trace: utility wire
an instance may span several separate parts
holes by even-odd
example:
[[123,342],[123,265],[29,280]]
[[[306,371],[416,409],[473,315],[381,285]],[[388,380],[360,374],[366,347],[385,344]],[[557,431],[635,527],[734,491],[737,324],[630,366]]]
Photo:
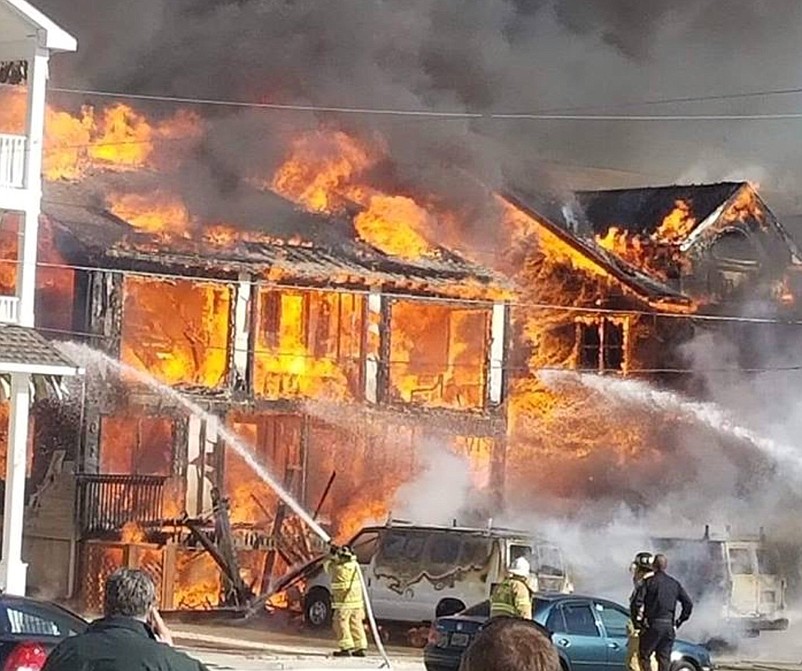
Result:
[[[549,372],[602,373],[613,376],[624,375],[624,370],[607,369],[600,372],[598,368],[574,367],[567,366],[493,365],[487,366],[485,361],[466,362],[414,358],[414,360],[406,359],[388,359],[385,363],[391,366],[405,366],[438,368],[445,371],[453,369],[466,368],[476,369],[477,376],[485,377],[488,369],[512,372],[536,374],[540,372]],[[208,344],[204,344],[201,349],[211,351],[240,352],[259,356],[263,355],[280,359],[300,359],[334,363],[339,365],[358,364],[362,362],[362,357],[359,353],[336,356],[307,353],[284,352],[279,349],[254,346],[246,348]],[[667,374],[750,374],[770,372],[793,372],[802,371],[802,364],[788,364],[790,365],[736,368],[730,367],[686,368],[676,367],[626,368],[626,375]],[[38,326],[37,330],[43,333],[53,334],[54,339],[69,336],[98,340],[115,340],[112,336],[71,329],[62,329]],[[269,371],[266,375],[292,375],[289,371]],[[137,332],[131,334],[133,339],[132,349],[136,350],[141,340],[136,340]],[[322,377],[330,379],[331,375],[317,376],[306,373],[306,377]],[[462,385],[460,386],[478,387],[484,385],[481,381],[474,385]],[[347,375],[348,371],[341,370],[342,375]]]
[[[802,113],[714,114],[701,114],[697,115],[681,114],[658,115],[650,114],[590,114],[542,111],[528,112],[487,112],[445,111],[421,109],[413,109],[289,104],[195,97],[173,96],[58,87],[51,87],[49,91],[71,94],[187,105],[217,106],[280,111],[423,118],[446,120],[531,120],[554,121],[687,121],[790,120],[802,118]],[[702,96],[684,99],[666,99],[659,101],[647,101],[643,104],[666,104],[670,102],[691,102],[703,99],[724,100],[730,96],[720,95],[706,97]],[[754,97],[760,95],[772,95],[791,94],[791,89],[782,90],[733,94],[734,97]]]
[[[423,303],[458,305],[464,307],[475,306],[486,309],[495,302],[502,302],[511,307],[571,313],[682,319],[703,322],[739,323],[790,326],[802,326],[802,320],[765,317],[746,317],[738,315],[721,315],[625,308],[610,308],[568,305],[546,302],[485,298],[454,297],[443,295],[436,296],[405,292],[395,292],[383,286],[378,288],[384,297],[393,300],[407,300]],[[98,265],[83,265],[37,261],[37,267],[58,270],[97,271],[126,276],[132,276],[160,280],[181,280],[223,285],[230,287],[237,284],[237,280],[165,271],[149,271],[125,269]],[[346,294],[368,296],[377,290],[337,286],[315,287],[261,279],[254,277],[247,281],[257,288],[302,292]],[[0,264],[18,264],[15,259],[0,259]],[[420,283],[425,286],[426,278],[420,278]],[[430,289],[436,293],[436,285]]]

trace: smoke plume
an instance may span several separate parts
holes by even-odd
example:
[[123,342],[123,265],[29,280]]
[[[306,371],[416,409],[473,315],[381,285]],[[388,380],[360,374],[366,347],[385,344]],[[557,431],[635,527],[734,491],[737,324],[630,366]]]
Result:
[[[38,5],[79,37],[80,54],[59,58],[54,65],[54,85],[149,94],[361,108],[487,112],[514,112],[577,108],[598,112],[717,113],[791,110],[797,97],[785,96],[655,106],[615,107],[623,102],[780,88],[796,85],[800,47],[794,27],[802,14],[800,5],[784,0],[764,1],[658,0],[644,4],[633,0],[482,0],[416,0],[402,3],[373,0],[337,0],[326,4],[310,0],[146,0],[141,3],[41,0]],[[450,204],[481,212],[482,198],[459,171],[465,171],[492,187],[518,181],[531,188],[641,184],[671,181],[690,174],[688,166],[703,166],[706,179],[736,176],[759,179],[767,190],[798,186],[799,148],[789,138],[792,129],[784,122],[603,122],[462,120],[274,111],[198,106],[211,128],[182,184],[187,201],[222,197],[230,206],[238,181],[256,171],[269,174],[281,158],[284,135],[327,123],[361,135],[379,131],[388,142],[390,161],[374,179],[391,180],[397,188],[434,195]],[[147,106],[153,114],[169,114],[176,104],[164,102]],[[76,106],[84,99],[64,93],[62,102]]]

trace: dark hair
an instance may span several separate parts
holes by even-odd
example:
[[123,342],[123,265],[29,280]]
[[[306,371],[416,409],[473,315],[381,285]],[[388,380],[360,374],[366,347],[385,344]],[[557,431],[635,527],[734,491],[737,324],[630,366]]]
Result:
[[153,580],[143,571],[136,569],[120,568],[111,574],[107,579],[105,584],[104,605],[104,616],[125,616],[139,618],[145,617],[156,602],[155,586]]
[[560,671],[559,657],[549,637],[547,630],[533,622],[514,618],[500,617],[492,620],[479,632],[463,656],[461,662],[460,671]]
[[668,566],[668,560],[665,554],[657,554],[654,558],[654,566],[657,571],[665,571]]

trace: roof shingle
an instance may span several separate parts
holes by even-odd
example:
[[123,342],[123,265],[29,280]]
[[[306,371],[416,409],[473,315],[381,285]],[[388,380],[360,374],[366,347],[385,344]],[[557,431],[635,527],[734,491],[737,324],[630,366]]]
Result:
[[[0,372],[26,372],[20,367],[39,368],[45,367],[54,369],[51,374],[66,375],[78,373],[79,367],[60,352],[57,348],[35,329],[7,324],[2,324],[0,328]],[[57,373],[55,369],[60,369]]]

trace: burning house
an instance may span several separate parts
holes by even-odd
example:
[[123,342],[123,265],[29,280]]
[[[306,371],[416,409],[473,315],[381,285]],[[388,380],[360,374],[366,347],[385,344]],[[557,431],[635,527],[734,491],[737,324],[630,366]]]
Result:
[[[75,536],[85,542],[79,559],[88,575],[100,575],[116,563],[127,522],[138,523],[138,541],[147,535],[141,526],[186,514],[195,519],[212,509],[215,488],[229,498],[231,522],[250,550],[267,547],[276,516],[276,495],[218,435],[219,424],[227,424],[300,502],[333,522],[336,533],[346,536],[363,521],[388,515],[388,487],[413,477],[427,449],[452,449],[469,459],[480,489],[496,481],[506,436],[503,374],[509,291],[503,278],[440,247],[409,260],[386,254],[355,237],[350,220],[302,212],[277,195],[264,194],[264,210],[274,222],[251,234],[210,228],[205,239],[174,238],[138,229],[112,213],[79,203],[77,187],[49,186],[46,225],[72,278],[61,285],[72,300],[59,306],[62,329],[83,334],[94,348],[184,394],[210,414],[196,416],[154,387],[120,388],[109,382],[102,393],[88,395],[79,450],[66,455],[78,474],[77,495],[80,505]],[[37,499],[39,525],[48,525],[48,488]],[[165,607],[193,606],[191,596],[170,598]],[[216,604],[215,590],[193,589]],[[90,586],[84,596],[89,607],[98,604]],[[263,564],[252,568],[252,578],[262,579]],[[101,547],[100,539],[113,539],[112,547]],[[333,474],[330,496],[322,497]]]
[[[745,314],[784,319],[795,314],[799,283],[800,255],[797,246],[751,184],[725,183],[713,185],[681,186],[576,193],[568,206],[521,194],[508,195],[507,222],[518,230],[517,245],[511,248],[513,272],[522,295],[511,310],[516,346],[511,353],[506,492],[511,501],[534,483],[557,497],[610,498],[642,506],[642,484],[659,477],[660,466],[686,430],[680,421],[656,422],[628,409],[616,408],[582,386],[554,388],[542,383],[545,373],[572,370],[642,377],[695,393],[682,345],[706,330],[720,332],[739,348],[747,368],[756,364],[755,327],[737,322],[707,321],[690,317]],[[645,480],[630,479],[620,467],[638,467]]]
[[[671,376],[681,365],[681,347],[699,327],[689,316],[733,312],[733,305],[768,297],[778,310],[793,311],[799,255],[791,239],[751,185],[743,183],[576,193],[569,203],[516,191],[489,193],[484,227],[491,232],[490,254],[467,235],[460,212],[444,207],[436,196],[393,187],[382,146],[332,129],[297,135],[285,142],[284,159],[272,173],[241,175],[232,188],[245,215],[224,201],[200,215],[178,191],[175,174],[186,158],[176,147],[198,144],[204,121],[184,111],[155,120],[119,103],[101,110],[49,110],[38,295],[40,328],[56,338],[87,343],[70,350],[90,371],[84,400],[42,400],[34,410],[35,445],[30,471],[27,549],[32,585],[56,595],[80,594],[87,609],[97,608],[103,576],[122,563],[146,566],[158,579],[164,608],[198,608],[242,602],[312,550],[298,523],[237,449],[239,441],[292,494],[340,538],[389,515],[397,489],[417,476],[438,449],[464,457],[481,505],[528,504],[541,494],[636,497],[636,488],[611,476],[601,457],[620,463],[660,458],[672,432],[633,413],[602,405],[590,389],[556,389],[545,383],[545,373],[569,369],[613,375]],[[0,236],[0,259],[15,260],[14,235]],[[228,521],[210,517],[220,496],[228,500]],[[5,110],[13,127],[13,99]],[[77,572],[91,577],[76,585]]]

